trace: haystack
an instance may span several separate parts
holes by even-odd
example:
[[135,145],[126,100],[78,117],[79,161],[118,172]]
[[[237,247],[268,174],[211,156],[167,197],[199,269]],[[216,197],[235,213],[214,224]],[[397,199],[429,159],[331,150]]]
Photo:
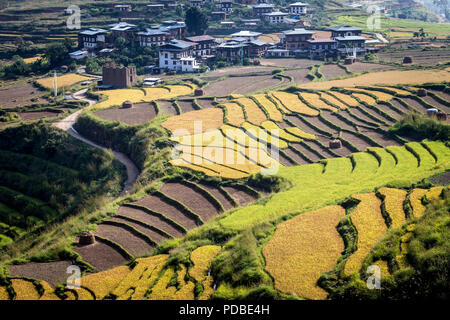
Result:
[[408,56],[405,56],[403,59],[403,64],[411,64],[413,61],[412,57]]
[[438,111],[438,110],[434,108],[430,108],[426,110],[428,111],[427,112],[428,116],[433,116],[437,115]]
[[351,57],[349,57],[345,59],[344,64],[346,65],[350,65],[354,63],[355,61],[355,59]]
[[90,231],[83,231],[80,236],[79,239],[79,245],[87,245],[92,244],[95,242],[95,238],[94,234]]
[[196,88],[198,89],[195,89],[194,94],[196,96],[203,96],[204,94],[204,90],[200,88]]
[[329,147],[332,149],[338,149],[342,147],[342,142],[338,139],[334,139],[329,142]]
[[426,89],[420,88],[417,92],[417,94],[419,97],[423,97],[427,96],[428,93]]
[[133,103],[131,101],[127,100],[122,103],[122,108],[131,108],[133,107]]

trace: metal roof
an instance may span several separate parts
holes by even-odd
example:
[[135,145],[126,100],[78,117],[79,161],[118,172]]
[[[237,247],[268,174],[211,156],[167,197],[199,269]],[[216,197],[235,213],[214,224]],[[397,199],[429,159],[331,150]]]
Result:
[[263,33],[249,31],[247,30],[245,30],[243,31],[238,32],[230,35],[233,37],[254,37],[259,36]]
[[186,39],[193,42],[197,42],[206,41],[215,40],[215,38],[209,35],[200,35],[202,36],[197,36],[187,37]]
[[311,34],[315,34],[315,32],[307,30],[303,28],[297,28],[290,30],[282,31],[283,34],[288,35],[298,35]]
[[97,28],[90,28],[86,30],[80,32],[81,35],[95,35],[104,33],[108,32],[106,30]]
[[334,31],[362,31],[362,29],[360,28],[355,27],[348,25],[343,25],[339,26],[336,26],[328,28],[329,30]]
[[309,4],[300,2],[296,2],[289,5],[290,6],[309,6],[307,5]]
[[336,37],[335,40],[340,41],[358,41],[362,40],[366,41],[367,39],[367,38],[359,36],[348,36],[344,37]]

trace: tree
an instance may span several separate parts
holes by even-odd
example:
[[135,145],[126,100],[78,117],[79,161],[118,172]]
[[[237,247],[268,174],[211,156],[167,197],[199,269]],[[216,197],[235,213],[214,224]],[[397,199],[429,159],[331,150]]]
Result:
[[55,43],[48,45],[45,51],[45,56],[48,60],[51,66],[56,66],[66,58],[69,51],[68,50],[66,46],[62,43]]
[[190,33],[194,35],[200,35],[204,34],[204,33],[208,27],[208,18],[205,14],[205,13],[195,7],[190,7],[186,12],[185,20],[188,31]]
[[120,51],[125,47],[126,43],[126,39],[122,37],[117,37],[119,38],[116,38],[114,43],[116,48],[118,48]]

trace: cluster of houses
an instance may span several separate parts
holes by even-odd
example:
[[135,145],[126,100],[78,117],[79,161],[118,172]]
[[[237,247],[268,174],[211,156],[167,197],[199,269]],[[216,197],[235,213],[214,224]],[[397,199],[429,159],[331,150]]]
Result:
[[[364,55],[368,51],[373,49],[369,45],[375,41],[362,36],[362,29],[347,25],[332,27],[327,30],[332,34],[329,38],[319,38],[314,31],[296,27],[279,33],[280,43],[265,42],[260,40],[261,33],[247,30],[240,31],[223,38],[218,38],[208,35],[186,37],[186,25],[183,21],[169,20],[157,26],[151,26],[143,30],[133,23],[121,22],[109,25],[109,29],[91,28],[81,31],[78,36],[79,50],[69,54],[74,59],[81,59],[91,56],[106,56],[115,50],[114,44],[117,38],[121,37],[142,47],[152,46],[158,48],[159,54],[159,65],[153,67],[153,73],[159,73],[168,71],[185,72],[196,72],[206,62],[216,59],[232,61],[265,57],[278,57],[301,56],[312,58],[345,57],[354,57]],[[286,19],[292,19],[308,13],[307,3],[296,2],[289,5],[289,14],[274,10],[274,6],[263,0],[242,0],[241,2],[253,5],[253,13],[255,17],[263,17],[272,21],[282,21]],[[208,0],[197,0],[190,3],[201,5]],[[220,4],[233,3],[230,1],[221,0]]]

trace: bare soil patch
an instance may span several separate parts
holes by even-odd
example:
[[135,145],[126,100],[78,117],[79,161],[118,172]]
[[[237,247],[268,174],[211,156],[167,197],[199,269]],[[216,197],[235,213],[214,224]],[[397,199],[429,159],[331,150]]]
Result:
[[297,150],[303,154],[313,162],[317,162],[323,159],[302,145],[298,143],[291,143],[290,145]]
[[45,281],[54,286],[59,283],[65,282],[68,276],[67,269],[73,262],[64,260],[65,261],[60,261],[40,263],[32,262],[27,263],[18,265],[9,265],[9,272],[10,276],[15,277],[26,277]]
[[426,114],[427,110],[427,106],[426,108],[424,105],[412,98],[402,98],[408,105],[417,111],[422,113]]
[[199,186],[207,191],[215,197],[222,205],[226,211],[227,211],[233,208],[233,203],[224,195],[222,191],[215,187],[211,186],[207,184],[199,184]]
[[352,133],[348,132],[342,132],[342,137],[343,139],[348,141],[360,151],[364,151],[369,147],[374,147],[374,146],[370,144],[363,139],[359,137]]
[[335,129],[330,127],[323,122],[317,117],[311,116],[313,117],[309,117],[305,116],[304,119],[306,121],[322,130],[323,130],[332,134],[336,134],[338,131]]
[[137,256],[149,253],[155,248],[150,245],[144,240],[135,235],[131,232],[122,227],[104,224],[100,224],[97,229],[95,233],[100,236],[104,238],[108,239],[120,245],[128,252],[134,256]]
[[33,86],[29,84],[24,85],[6,89],[4,90],[0,90],[0,108],[4,109],[8,109],[12,108],[21,107],[33,104],[43,104],[48,103],[47,99],[41,97],[44,93]]
[[359,73],[365,71],[369,71],[373,72],[374,71],[391,70],[395,69],[394,67],[385,65],[370,63],[357,62],[355,63],[347,66],[348,70],[353,73]]
[[163,241],[168,239],[168,237],[166,237],[155,231],[141,224],[123,218],[119,216],[115,216],[107,220],[109,221],[113,221],[130,225],[139,231],[148,236],[154,241],[157,243],[161,243]]
[[256,200],[253,196],[246,192],[242,190],[235,188],[236,187],[226,186],[228,187],[223,187],[239,205],[243,206],[247,205]]
[[285,58],[274,58],[272,59],[262,59],[261,61],[261,65],[274,66],[282,67],[297,68],[305,68],[322,63],[322,61],[316,60],[303,59]]
[[206,78],[219,77],[230,75],[241,75],[259,73],[271,72],[274,68],[269,66],[245,66],[243,67],[235,67],[219,69],[213,71],[205,74],[201,77],[202,79]]
[[[394,122],[390,120],[385,117],[381,114],[368,107],[362,106],[363,110],[370,114],[377,119],[381,126],[385,125],[386,122],[389,125],[393,123]],[[375,122],[376,122],[374,118],[372,121]]]
[[283,79],[282,81],[271,76],[261,76],[253,82],[251,82],[247,85],[234,91],[234,93],[239,94],[247,94],[258,91],[274,87],[280,85],[285,82],[288,82],[288,79]]
[[[432,105],[436,108],[440,110],[441,112],[450,113],[450,108],[445,105],[444,105],[433,98],[434,97],[429,96],[425,96],[427,97],[423,97],[422,99]],[[448,99],[447,101],[449,101]]]
[[410,114],[412,111],[397,100],[395,99],[394,99],[389,102],[395,107],[401,111],[405,114]]
[[[297,116],[291,115],[287,115],[286,118],[287,119],[297,127],[307,133],[308,133],[316,135],[320,135],[321,134],[314,129],[299,118]],[[291,125],[287,125],[288,127]]]
[[302,165],[309,164],[310,162],[306,160],[295,152],[295,151],[292,150],[293,146],[291,146],[291,148],[285,149],[283,151],[288,155],[300,165]]
[[229,77],[219,81],[211,83],[206,87],[204,88],[205,96],[225,96],[229,95],[233,93],[237,93],[244,94],[263,89],[280,83],[281,80],[273,79],[271,75],[267,76],[259,76],[237,77]]
[[136,202],[136,204],[144,206],[152,210],[163,214],[172,220],[183,226],[187,229],[191,229],[197,227],[197,226],[194,220],[187,216],[176,207],[169,204],[160,198],[154,195],[150,195],[143,198]]
[[293,77],[294,81],[294,83],[307,83],[311,81],[311,80],[306,77],[309,72],[309,70],[307,69],[297,69],[293,70],[288,70],[283,73],[284,75]]
[[160,190],[162,192],[168,196],[180,202],[186,206],[201,217],[203,221],[207,221],[211,219],[215,216],[219,214],[219,210],[204,196],[187,186],[183,184],[179,183],[165,183]]
[[409,50],[405,51],[389,53],[381,53],[378,55],[381,60],[402,63],[405,56],[410,56],[413,60],[412,64],[421,65],[434,65],[448,61],[450,61],[450,49],[437,49],[439,50],[417,51],[413,51]]
[[448,185],[450,182],[450,171],[440,174],[429,179],[427,180],[434,184],[439,185]]
[[184,101],[178,100],[177,102],[181,109],[183,113],[184,113],[196,110],[193,106],[192,101]]
[[127,260],[116,250],[105,243],[98,240],[93,244],[89,245],[80,247],[74,249],[82,258],[86,262],[90,264],[98,270],[96,271],[102,271],[110,269],[117,266],[123,265]]
[[154,105],[150,103],[140,103],[135,105],[131,108],[114,108],[106,109],[95,112],[95,115],[105,120],[110,121],[119,121],[126,124],[130,125],[134,125],[143,124],[155,118],[157,114]]
[[[340,111],[340,115],[351,121],[357,125],[362,126],[366,126],[377,127],[377,123],[376,123],[371,119],[364,114],[356,108],[351,110],[350,109],[351,113],[347,110]],[[369,122],[373,123],[373,125],[367,123],[361,120],[371,121]]]
[[[303,141],[303,143],[307,145],[313,149],[317,151],[322,155],[327,158],[332,158],[336,156],[331,153],[330,153],[328,148],[324,147],[314,140],[309,140],[311,141]],[[323,145],[327,146],[327,144],[323,142],[329,142],[324,140],[326,139],[324,138],[319,137],[318,140],[319,142],[320,140],[323,144]]]
[[177,115],[177,112],[173,103],[169,101],[160,100],[156,102],[159,108],[159,111],[158,115]]
[[377,105],[378,109],[379,109],[385,112],[390,115],[397,120],[403,118],[403,114],[397,112],[393,110],[386,105],[381,103],[380,103]]
[[384,134],[382,134],[378,132],[369,130],[367,131],[362,130],[362,133],[367,136],[368,136],[378,143],[384,147],[389,146],[397,146],[401,145],[400,143]]
[[49,118],[56,117],[62,113],[43,111],[39,111],[37,112],[24,112],[18,113],[22,120],[26,121],[30,121],[37,120],[43,118]]
[[136,220],[140,221],[149,225],[155,226],[157,228],[167,233],[175,238],[178,237],[182,237],[184,234],[180,231],[158,217],[150,214],[141,210],[124,206],[120,206],[116,214],[123,216]]
[[328,121],[339,127],[339,128],[348,130],[352,131],[356,130],[355,127],[347,123],[340,119],[334,114],[330,111],[322,111],[322,117]]
[[214,107],[213,102],[213,100],[211,99],[197,99],[197,102],[202,108],[207,109],[205,108],[210,108]]
[[331,64],[327,65],[323,65],[320,70],[327,80],[328,79],[333,79],[347,75],[346,71],[337,65],[335,64]]

